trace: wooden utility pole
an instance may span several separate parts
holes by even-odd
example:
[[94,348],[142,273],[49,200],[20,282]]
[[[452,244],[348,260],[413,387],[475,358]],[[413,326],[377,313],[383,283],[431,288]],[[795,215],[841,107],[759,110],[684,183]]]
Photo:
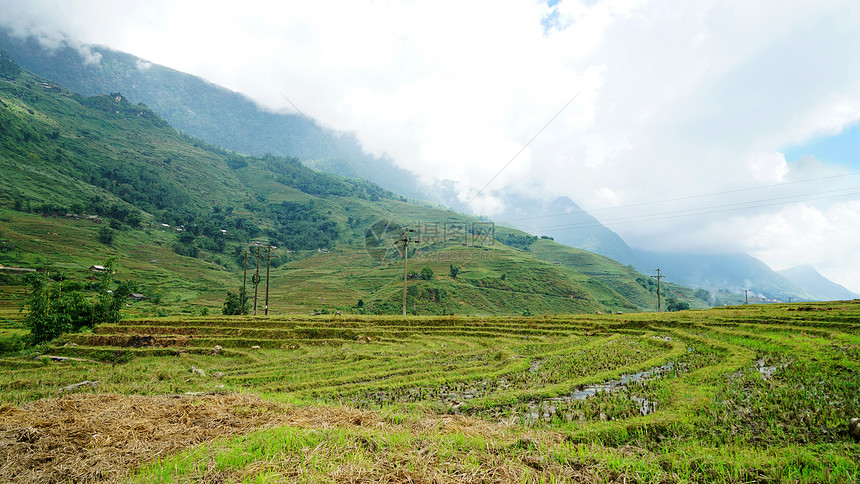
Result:
[[410,233],[415,231],[412,229],[405,229],[401,236],[401,238],[395,241],[395,245],[399,243],[403,243],[404,255],[404,279],[403,302],[403,316],[406,317],[406,306],[407,284],[408,274],[407,270],[408,266],[408,245],[411,243],[420,243],[416,240],[410,240]]
[[243,284],[240,299],[240,316],[245,314],[244,304],[246,299],[246,290],[247,268],[247,248],[243,255]]
[[657,271],[657,276],[650,276],[657,279],[657,313],[661,312],[661,290],[660,279],[666,276],[661,275],[661,271],[659,268],[655,270]]
[[259,263],[260,249],[258,245],[256,248],[256,267],[254,276],[252,276],[252,281],[254,284],[254,291],[255,289],[254,297],[254,301],[253,312],[256,317],[257,312],[258,286],[260,281],[259,268]]
[[271,246],[267,246],[267,254],[266,277],[266,285],[265,304],[264,315],[268,315],[269,286],[270,262],[270,252],[272,248]]
[[746,289],[744,290],[745,294],[745,304],[749,305],[748,298],[748,290]]

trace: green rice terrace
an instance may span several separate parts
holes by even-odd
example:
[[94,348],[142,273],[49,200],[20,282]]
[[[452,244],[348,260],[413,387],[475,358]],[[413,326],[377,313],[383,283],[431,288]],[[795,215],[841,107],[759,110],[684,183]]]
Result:
[[860,301],[738,307],[675,313],[492,318],[353,316],[210,317],[135,319],[100,325],[93,332],[65,335],[32,353],[0,359],[0,481],[249,482],[857,482],[860,471],[860,444],[849,420],[860,416]]

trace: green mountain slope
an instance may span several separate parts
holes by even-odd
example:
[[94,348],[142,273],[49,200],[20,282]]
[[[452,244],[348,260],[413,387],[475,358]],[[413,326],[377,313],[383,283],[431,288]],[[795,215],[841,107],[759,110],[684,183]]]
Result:
[[276,113],[263,110],[244,96],[191,75],[148,62],[135,56],[100,46],[90,46],[92,52],[101,57],[97,63],[86,62],[76,50],[65,43],[52,50],[44,48],[33,38],[19,39],[0,27],[0,49],[5,49],[25,68],[88,96],[120,91],[134,103],[143,102],[179,131],[237,152],[254,155],[272,154],[297,158],[316,169],[351,177],[365,178],[388,189],[413,198],[427,199],[427,194],[411,174],[398,168],[389,160],[365,154],[354,136],[329,130],[298,114]]
[[[457,199],[450,183],[442,183],[430,193],[409,173],[396,167],[390,160],[366,154],[353,136],[328,130],[297,114],[274,113],[261,109],[245,97],[196,77],[148,62],[135,56],[100,46],[88,46],[92,55],[100,56],[99,62],[88,62],[78,50],[64,43],[48,50],[33,38],[20,39],[0,27],[0,48],[9,51],[25,68],[89,96],[121,91],[133,104],[142,102],[177,129],[210,143],[243,153],[262,155],[266,153],[296,157],[306,166],[343,176],[368,179],[387,189],[414,199],[432,200],[465,212],[471,210]],[[806,278],[792,282],[759,263],[742,260],[750,257],[730,254],[655,253],[631,249],[619,236],[564,197],[548,202],[511,193],[502,196],[508,211],[499,215],[498,221],[537,234],[546,234],[567,245],[598,253],[646,271],[665,266],[675,282],[716,291],[730,291],[742,297],[747,288],[762,298],[783,300],[813,298],[818,289],[815,283],[805,288]]]
[[[131,103],[118,93],[85,97],[19,68],[7,54],[0,54],[0,215],[2,219],[0,263],[35,267],[50,266],[77,278],[87,278],[87,268],[115,255],[120,271],[117,277],[135,279],[153,299],[136,305],[139,313],[218,311],[226,290],[234,290],[253,273],[269,271],[269,307],[274,312],[319,310],[392,313],[401,311],[403,284],[403,257],[392,244],[404,227],[412,227],[421,243],[410,246],[410,272],[429,268],[433,276],[407,278],[409,310],[425,314],[524,314],[651,309],[654,305],[651,288],[635,281],[644,276],[600,256],[576,250],[577,263],[556,264],[550,251],[570,249],[447,210],[413,204],[369,182],[315,172],[293,158],[239,155],[178,133],[145,106]],[[585,271],[592,265],[617,275],[603,281]],[[256,247],[277,246],[270,256],[258,260]],[[257,288],[259,310],[265,305],[262,285]]]

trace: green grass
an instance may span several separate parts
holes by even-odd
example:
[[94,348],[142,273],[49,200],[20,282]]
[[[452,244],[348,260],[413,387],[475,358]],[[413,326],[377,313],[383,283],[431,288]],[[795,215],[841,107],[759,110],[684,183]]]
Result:
[[[636,273],[596,255],[555,244],[559,253],[576,253],[580,259],[595,260],[624,276],[605,282],[591,281],[579,271],[582,267],[557,266],[532,254],[497,243],[487,247],[441,246],[410,256],[410,269],[416,271],[428,266],[436,273],[431,281],[411,280],[407,307],[410,313],[424,314],[497,315],[545,314],[638,311],[656,302],[656,296],[635,282]],[[88,269],[92,264],[103,264],[111,255],[117,259],[117,280],[134,279],[147,296],[160,295],[158,302],[134,303],[126,312],[135,316],[200,314],[204,309],[210,313],[219,313],[227,290],[236,291],[242,284],[242,269],[234,256],[201,251],[200,258],[183,257],[174,252],[175,233],[159,229],[129,229],[117,231],[112,244],[106,245],[98,241],[98,231],[103,226],[84,220],[74,220],[24,213],[0,207],[0,217],[7,221],[0,236],[14,245],[14,250],[0,254],[0,263],[35,268],[50,267],[72,279],[87,280],[92,276]],[[272,315],[325,310],[332,312],[399,313],[402,302],[402,259],[381,263],[373,260],[362,246],[343,244],[328,253],[305,251],[286,255],[287,263],[270,268],[269,309]],[[9,292],[11,297],[0,302],[0,312],[14,317],[26,288],[19,286],[0,286],[0,291]],[[248,292],[254,295],[250,279],[255,271],[256,257],[251,255],[248,265]],[[258,288],[258,313],[262,313],[265,305],[265,283]],[[462,269],[457,279],[452,279],[447,272],[453,260]],[[264,257],[259,271],[265,276],[266,269]],[[627,285],[638,289],[624,293]],[[360,299],[367,305],[356,307]],[[543,246],[555,243],[541,240]]]
[[[489,477],[491,468],[504,473],[503,482],[548,482],[586,476],[589,480],[653,482],[853,482],[859,474],[858,447],[847,434],[847,419],[860,414],[856,389],[860,379],[860,302],[736,308],[668,314],[591,315],[520,318],[320,316],[167,318],[132,320],[101,326],[93,333],[63,337],[43,352],[105,361],[42,361],[31,356],[1,359],[0,394],[4,403],[16,404],[59,395],[59,388],[85,379],[102,381],[100,388],[86,391],[144,394],[199,392],[253,392],[295,408],[357,408],[381,422],[378,427],[285,425],[210,444],[152,462],[135,472],[134,480],[163,482],[216,478],[252,482],[265,478],[301,482],[334,482],[349,474],[378,479],[398,473],[416,479],[456,480],[471,475]],[[482,431],[462,433],[438,422],[455,417]],[[570,396],[595,384],[605,388],[582,400]],[[645,371],[653,372],[639,380],[613,385],[622,377]],[[140,348],[127,346],[134,337],[151,336]],[[190,371],[191,366],[205,370],[206,377]],[[216,343],[224,349],[212,355]]]

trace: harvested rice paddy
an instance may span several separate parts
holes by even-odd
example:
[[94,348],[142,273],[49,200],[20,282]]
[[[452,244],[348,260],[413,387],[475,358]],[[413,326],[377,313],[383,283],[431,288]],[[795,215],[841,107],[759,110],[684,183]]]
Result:
[[849,420],[860,415],[860,301],[727,308],[666,314],[589,315],[511,318],[317,316],[160,318],[127,320],[84,334],[66,335],[35,355],[0,358],[0,481],[43,482],[139,481],[276,482],[856,482],[860,473],[860,446],[849,431]]

